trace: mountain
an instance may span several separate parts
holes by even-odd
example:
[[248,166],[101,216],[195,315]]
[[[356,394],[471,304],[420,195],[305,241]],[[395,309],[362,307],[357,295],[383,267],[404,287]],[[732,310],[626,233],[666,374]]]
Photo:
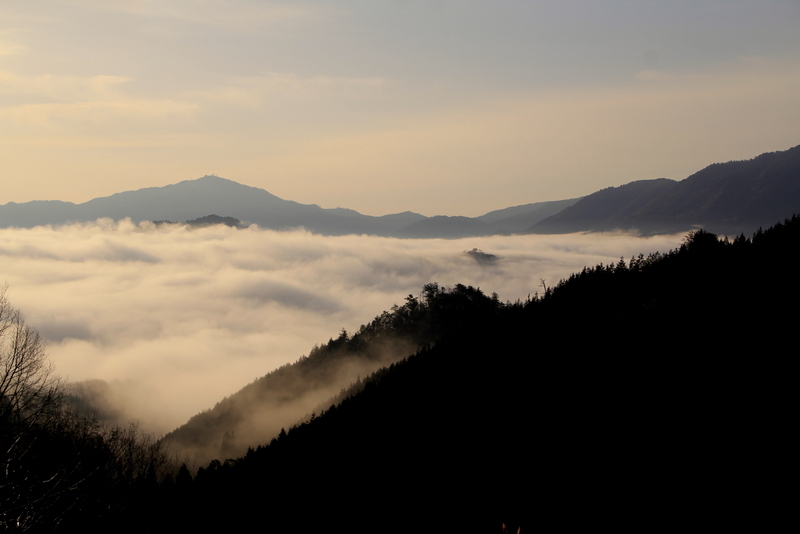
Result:
[[411,224],[395,233],[398,237],[409,238],[444,238],[453,239],[474,236],[485,236],[497,233],[490,225],[474,218],[458,216],[434,216]]
[[308,205],[282,199],[264,190],[214,176],[206,176],[169,185],[124,192],[78,204],[58,201],[36,201],[24,203],[10,203],[0,206],[0,227],[28,227],[93,221],[104,216],[117,220],[128,217],[135,222],[146,221],[162,222],[185,220],[187,224],[200,225],[213,222],[233,225],[254,223],[263,228],[282,230],[301,227],[313,232],[326,235],[361,234],[421,238],[453,238],[518,232],[577,200],[535,203],[494,211],[477,218],[436,216],[431,218],[409,211],[381,216],[368,216],[347,208],[324,209],[316,205]]
[[[731,524],[754,526],[776,523],[768,511],[792,505],[780,482],[794,454],[789,426],[793,411],[792,313],[783,313],[781,303],[800,297],[793,252],[800,243],[800,216],[765,231],[730,241],[704,231],[690,234],[678,250],[587,268],[529,301],[502,304],[470,286],[426,286],[414,309],[428,309],[413,321],[417,326],[437,324],[437,341],[342,392],[327,408],[235,459],[213,461],[198,471],[185,504],[191,512],[181,517],[183,527],[242,530],[255,522],[266,531],[287,532],[301,524],[303,531],[392,532],[499,532],[500,522],[530,530],[578,530],[603,523],[637,531],[642,525]],[[746,293],[737,289],[743,279],[756,281]]]
[[491,225],[497,233],[510,234],[523,232],[541,220],[551,216],[576,203],[581,198],[575,198],[566,200],[532,203],[526,204],[493,211],[475,218],[480,221]]
[[663,179],[639,181],[618,187],[604,189],[586,197],[560,212],[533,225],[527,230],[532,233],[564,233],[582,231],[634,230],[644,234],[674,233],[701,227],[713,232],[731,235],[750,233],[775,221],[800,212],[800,145],[786,151],[766,153],[750,160],[713,164],[679,182]]
[[[636,181],[619,187],[610,187],[591,194],[561,211],[534,224],[527,232],[534,233],[567,233],[583,231],[608,231],[618,229],[641,228],[642,221],[638,220],[634,223],[629,222],[631,215],[640,211],[642,205],[646,205],[677,185],[677,181],[662,179]],[[673,231],[671,227],[664,227],[662,233],[669,233]]]
[[162,187],[156,187],[124,192],[78,204],[54,201],[37,201],[20,204],[9,203],[0,207],[0,227],[30,227],[43,224],[58,224],[93,221],[102,217],[109,217],[116,220],[128,217],[135,222],[166,220],[181,221],[201,218],[213,214],[220,214],[271,229],[287,229],[301,227],[313,232],[329,235],[361,233],[383,235],[388,235],[425,217],[409,212],[378,217],[366,216],[352,210],[342,209],[324,209],[316,205],[308,205],[282,199],[262,189],[248,186],[215,176],[205,176],[195,180],[188,180]]
[[443,238],[454,239],[467,237],[522,233],[536,223],[576,203],[579,199],[566,199],[568,200],[533,203],[496,210],[475,218],[459,216],[434,216],[412,223],[396,232],[395,236],[405,238]]
[[[192,227],[204,227],[223,224],[221,225],[237,228],[241,228],[245,226],[238,219],[231,217],[222,217],[215,214],[211,214],[204,217],[185,221],[182,223]],[[151,221],[158,225],[163,224],[176,224],[172,221]]]
[[282,199],[262,189],[246,186],[214,175],[170,185],[124,192],[78,204],[58,201],[36,201],[18,204],[13,202],[0,206],[0,227],[32,227],[38,225],[93,221],[101,217],[120,219],[128,217],[135,221],[186,221],[200,219],[214,214],[271,229],[282,230],[301,227],[322,235],[362,234],[411,238],[456,238],[502,234],[591,232],[625,230],[647,235],[682,232],[698,227],[728,235],[752,232],[775,221],[800,212],[800,150],[800,146],[785,151],[763,154],[751,160],[713,164],[681,181],[661,179],[635,181],[619,187],[610,187],[581,198],[526,204],[493,211],[478,217],[444,216],[427,217],[409,211],[377,217],[344,208],[324,209],[314,204],[304,204]]

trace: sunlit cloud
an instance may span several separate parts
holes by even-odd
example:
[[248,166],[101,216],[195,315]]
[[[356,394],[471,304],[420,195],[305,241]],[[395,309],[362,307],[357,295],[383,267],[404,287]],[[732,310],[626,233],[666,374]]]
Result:
[[[51,133],[53,128],[60,128],[69,138],[80,134],[82,129],[90,127],[96,132],[96,128],[109,128],[117,132],[108,131],[103,137],[107,139],[119,136],[119,129],[126,130],[131,123],[139,124],[145,121],[161,120],[168,117],[189,116],[197,110],[197,104],[184,100],[143,99],[130,96],[121,87],[131,79],[120,76],[100,75],[87,77],[43,75],[33,76],[22,76],[6,71],[0,71],[0,121],[4,121],[7,127],[14,124],[13,137],[27,133]],[[125,128],[119,128],[122,120]]]
[[[680,243],[680,236],[664,236],[645,239],[622,235],[512,236],[450,240],[406,240],[361,236],[323,237],[302,231],[278,232],[256,229],[161,227],[103,220],[96,223],[53,228],[0,229],[0,281],[9,283],[8,296],[49,342],[48,352],[59,372],[73,382],[94,379],[106,380],[119,397],[127,399],[123,410],[151,430],[166,432],[260,376],[288,362],[292,362],[345,329],[352,332],[409,295],[419,295],[424,284],[435,281],[442,285],[469,284],[500,295],[501,300],[524,299],[540,290],[542,278],[548,286],[589,264],[606,263],[657,250],[666,251]],[[497,256],[497,261],[483,265],[464,252],[475,247]]]
[[44,98],[57,101],[83,101],[106,100],[118,94],[117,87],[130,79],[119,76],[100,75],[88,77],[43,75],[35,76],[24,76],[5,71],[0,71],[0,96],[9,97]]
[[[85,128],[105,127],[111,128],[121,120],[126,121],[124,130],[129,131],[132,127],[139,129],[144,122],[173,118],[188,118],[198,109],[190,103],[171,101],[130,101],[88,102],[57,104],[30,104],[0,109],[0,119],[19,127],[18,134],[23,134],[39,128],[38,133],[43,133],[42,128],[49,133],[52,128],[56,128],[69,136],[80,135]],[[124,144],[125,135],[118,132],[107,137],[98,135],[94,132],[86,132],[94,135],[83,136],[83,145],[102,146],[112,146]],[[67,140],[66,144],[75,144],[75,139],[71,142]],[[100,142],[89,142],[92,138]],[[150,128],[156,126],[151,123]]]

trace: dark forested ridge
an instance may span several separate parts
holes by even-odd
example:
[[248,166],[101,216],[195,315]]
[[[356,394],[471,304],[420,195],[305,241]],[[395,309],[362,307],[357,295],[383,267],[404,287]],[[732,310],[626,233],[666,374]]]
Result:
[[771,488],[788,455],[786,417],[792,412],[793,354],[790,337],[793,314],[781,312],[799,296],[800,285],[793,275],[793,251],[800,240],[800,219],[795,218],[750,238],[722,239],[703,230],[689,235],[679,250],[587,268],[529,301],[503,304],[472,287],[426,287],[420,304],[439,311],[440,341],[369,377],[344,400],[236,460],[215,461],[199,471],[190,490],[197,512],[219,506],[225,516],[206,513],[202,524],[245,525],[264,502],[277,512],[257,515],[265,530],[428,532],[441,529],[428,521],[439,517],[456,532],[491,532],[501,522],[527,527],[605,525],[632,528],[655,524],[679,525],[688,519],[707,526],[733,521],[763,525],[771,520],[757,516],[789,497]]
[[192,463],[207,463],[210,459],[243,454],[249,445],[267,441],[278,434],[282,427],[288,427],[306,414],[310,415],[323,403],[357,380],[416,351],[419,347],[436,339],[437,333],[434,322],[429,317],[432,311],[410,295],[402,306],[395,306],[352,334],[342,331],[337,338],[313,349],[295,363],[285,365],[253,382],[238,392],[224,399],[211,409],[192,417],[187,423],[165,436],[164,441],[174,453]]
[[607,188],[587,196],[556,214],[533,225],[529,231],[535,233],[565,233],[583,231],[635,230],[643,234],[651,234],[683,232],[696,228],[727,235],[747,234],[800,211],[800,145],[785,151],[766,153],[749,160],[713,164],[681,181],[661,179],[636,181],[619,187]]
[[113,512],[123,519],[135,512],[139,531],[208,530],[286,532],[499,532],[501,523],[522,527],[522,532],[604,526],[624,530],[679,527],[718,528],[722,525],[765,529],[777,525],[788,508],[795,411],[794,304],[800,296],[795,255],[800,239],[800,218],[796,217],[748,238],[722,239],[704,230],[689,234],[679,249],[587,268],[524,302],[504,303],[472,286],[441,287],[433,284],[351,336],[343,334],[309,355],[308,360],[395,330],[413,335],[421,347],[409,356],[365,377],[309,418],[281,431],[268,443],[251,443],[242,457],[215,460],[193,473],[186,470],[148,492],[147,507],[134,500]]

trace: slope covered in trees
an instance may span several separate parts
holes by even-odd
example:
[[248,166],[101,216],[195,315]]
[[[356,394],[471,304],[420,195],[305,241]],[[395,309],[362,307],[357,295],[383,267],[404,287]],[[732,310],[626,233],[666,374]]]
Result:
[[342,331],[338,337],[312,349],[309,354],[256,380],[238,392],[224,399],[211,409],[192,417],[188,422],[164,437],[164,442],[173,453],[193,464],[203,464],[214,458],[227,458],[243,454],[248,446],[268,441],[277,435],[282,427],[287,427],[305,416],[309,416],[325,402],[358,379],[411,354],[424,345],[435,341],[441,334],[442,324],[450,320],[448,311],[441,302],[431,300],[439,288],[434,284],[426,288],[421,299],[409,294],[404,304],[385,312],[353,334]]
[[800,241],[800,218],[731,242],[701,230],[689,235],[678,250],[587,268],[527,302],[503,304],[474,288],[426,286],[425,305],[443,310],[439,342],[371,376],[342,401],[237,460],[215,461],[199,471],[191,487],[192,517],[202,517],[203,525],[242,529],[256,517],[263,530],[427,532],[445,528],[458,532],[490,532],[501,523],[562,529],[602,525],[637,529],[654,525],[719,525],[728,521],[764,527],[776,516],[764,516],[788,498],[775,484],[789,456],[786,421],[791,420],[794,367],[789,306],[800,296],[800,285],[793,273],[793,252]]

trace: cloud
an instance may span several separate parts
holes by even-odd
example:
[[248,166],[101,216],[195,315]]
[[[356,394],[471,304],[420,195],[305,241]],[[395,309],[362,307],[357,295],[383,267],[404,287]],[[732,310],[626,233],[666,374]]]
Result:
[[[112,385],[124,383],[125,412],[141,420],[145,429],[166,432],[267,372],[297,359],[344,329],[354,331],[410,294],[418,295],[425,283],[474,285],[505,300],[523,299],[537,291],[543,278],[549,286],[585,266],[657,250],[665,251],[679,245],[681,235],[643,238],[621,235],[509,236],[452,240],[405,240],[364,236],[321,237],[304,231],[276,232],[252,227],[243,231],[222,226],[200,229],[102,220],[97,223],[27,229],[0,229],[0,282],[9,283],[8,296],[50,343],[48,351],[60,374],[72,381],[100,379]],[[491,263],[478,263],[463,251],[477,248],[499,258]]]
[[[36,143],[40,145],[45,136],[55,132],[63,137],[55,142],[63,146],[87,144],[94,146],[113,146],[123,144],[130,133],[140,131],[144,126],[149,131],[159,121],[178,118],[183,119],[191,117],[198,109],[194,103],[174,100],[141,100],[120,98],[112,101],[97,101],[19,104],[0,108],[0,120],[15,126],[15,135],[31,133],[37,138]],[[118,131],[108,136],[98,133],[98,128],[113,128],[114,124],[120,125],[119,121],[123,121],[124,132]],[[66,138],[77,135],[81,142]]]
[[25,50],[24,46],[18,44],[5,42],[0,41],[0,56],[9,56],[17,54]]
[[0,94],[7,96],[24,96],[28,98],[35,97],[58,101],[83,101],[106,100],[118,94],[118,86],[131,80],[121,76],[101,75],[85,77],[75,76],[58,76],[46,74],[34,76],[25,76],[6,71],[0,71]]
[[312,15],[315,11],[307,6],[301,7],[289,3],[231,0],[223,3],[213,0],[173,0],[168,3],[142,0],[120,3],[110,3],[99,0],[82,0],[85,6],[100,10],[106,10],[155,19],[160,19],[175,22],[186,22],[224,28],[231,30],[254,29]]

